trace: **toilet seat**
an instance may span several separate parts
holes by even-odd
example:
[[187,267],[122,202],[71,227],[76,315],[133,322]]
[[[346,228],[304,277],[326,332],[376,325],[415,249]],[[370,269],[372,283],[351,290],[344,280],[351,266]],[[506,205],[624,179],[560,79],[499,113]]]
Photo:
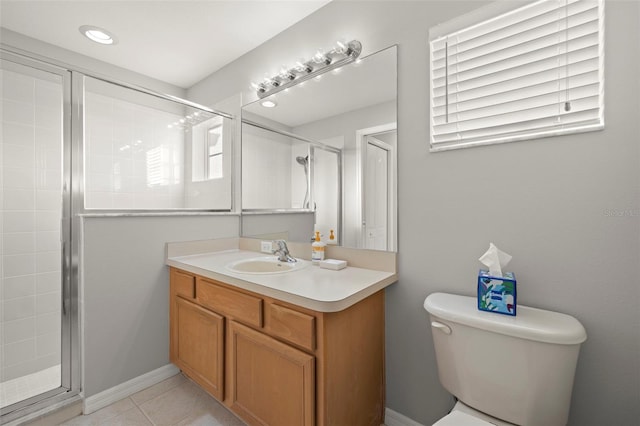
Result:
[[459,401],[458,400],[449,414],[436,422],[433,426],[517,426],[513,424],[493,417],[474,409]]
[[465,413],[460,411],[453,411],[443,418],[436,422],[433,426],[494,426],[494,423],[491,423]]

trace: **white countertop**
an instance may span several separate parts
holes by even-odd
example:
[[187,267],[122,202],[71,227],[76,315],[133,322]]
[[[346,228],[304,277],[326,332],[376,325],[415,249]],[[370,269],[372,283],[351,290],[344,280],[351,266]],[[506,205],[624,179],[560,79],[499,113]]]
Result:
[[[397,278],[395,273],[353,267],[349,266],[339,271],[324,269],[314,265],[295,271],[273,274],[250,274],[234,272],[226,268],[227,263],[255,257],[262,257],[266,254],[252,251],[234,249],[222,251],[183,256],[168,257],[166,261],[167,265],[232,285],[250,291],[321,312],[335,312],[343,310],[395,282]],[[302,262],[310,262],[306,260],[298,260]]]

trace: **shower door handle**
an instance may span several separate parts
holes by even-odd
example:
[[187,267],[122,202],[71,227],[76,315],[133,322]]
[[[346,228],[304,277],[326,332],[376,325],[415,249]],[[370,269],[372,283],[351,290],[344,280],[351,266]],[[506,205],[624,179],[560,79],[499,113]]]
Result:
[[71,282],[70,273],[71,257],[69,248],[70,244],[69,238],[70,232],[70,219],[63,217],[61,220],[60,232],[61,230],[62,266],[61,276],[62,284],[61,288],[62,302],[62,312],[63,316],[67,316],[71,295]]
[[62,310],[63,316],[67,316],[67,296],[68,292],[67,288],[68,270],[67,261],[68,263],[67,254],[67,245],[66,241],[62,241],[62,288]]

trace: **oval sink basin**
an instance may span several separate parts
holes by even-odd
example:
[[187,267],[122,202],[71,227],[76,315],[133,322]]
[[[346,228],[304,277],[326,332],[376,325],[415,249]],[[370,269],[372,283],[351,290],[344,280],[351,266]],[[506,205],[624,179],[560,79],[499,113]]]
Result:
[[264,257],[260,257],[247,259],[236,261],[226,265],[226,268],[232,272],[250,274],[273,274],[289,272],[299,270],[308,266],[308,262],[300,259],[296,262],[282,262],[273,256],[266,256]]

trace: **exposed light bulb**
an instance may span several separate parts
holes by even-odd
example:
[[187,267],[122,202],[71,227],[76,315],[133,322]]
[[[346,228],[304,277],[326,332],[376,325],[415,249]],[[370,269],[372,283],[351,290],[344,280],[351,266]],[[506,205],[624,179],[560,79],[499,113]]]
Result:
[[300,73],[304,72],[308,73],[312,72],[312,68],[308,64],[301,62],[303,61],[298,61],[296,64],[296,71],[300,72]]
[[322,49],[319,49],[313,57],[313,61],[318,64],[323,63],[329,64],[331,61],[324,53]]
[[295,77],[291,71],[285,67],[283,66],[280,71],[279,76],[284,80],[293,80]]

